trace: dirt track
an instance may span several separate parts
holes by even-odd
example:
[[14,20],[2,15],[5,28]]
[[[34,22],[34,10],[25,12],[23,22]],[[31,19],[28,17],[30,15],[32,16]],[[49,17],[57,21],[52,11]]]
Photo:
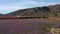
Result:
[[[3,19],[5,20],[0,20],[0,34],[43,34],[41,31],[41,27],[44,27],[39,24],[48,23],[54,22],[53,23],[56,21],[42,19],[9,19],[11,20],[7,19],[8,20]],[[60,24],[59,22],[58,25]],[[56,24],[56,23],[55,22],[55,24]]]

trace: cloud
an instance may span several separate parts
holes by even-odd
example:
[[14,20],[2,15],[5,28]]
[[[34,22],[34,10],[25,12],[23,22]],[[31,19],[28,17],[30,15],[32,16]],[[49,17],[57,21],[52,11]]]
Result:
[[39,6],[46,6],[53,5],[60,4],[60,2],[41,2],[40,1]]
[[4,14],[9,13],[15,11],[19,9],[24,9],[24,7],[20,6],[21,7],[15,6],[0,6],[0,13]]
[[[31,5],[38,4],[36,2],[32,1],[24,1],[22,2],[18,2],[10,4],[6,4],[0,5],[0,13],[3,13],[4,14],[12,12],[19,9],[31,8],[30,7],[26,5]],[[33,2],[33,3],[32,4],[32,2]]]

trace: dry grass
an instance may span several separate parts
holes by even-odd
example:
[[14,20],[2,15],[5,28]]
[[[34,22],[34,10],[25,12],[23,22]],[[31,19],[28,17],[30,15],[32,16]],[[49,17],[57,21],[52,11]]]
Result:
[[51,32],[54,34],[60,34],[60,28],[51,28]]

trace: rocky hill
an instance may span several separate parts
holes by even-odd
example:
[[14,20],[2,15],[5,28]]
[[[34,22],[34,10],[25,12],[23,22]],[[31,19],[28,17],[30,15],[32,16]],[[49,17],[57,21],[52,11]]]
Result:
[[12,12],[6,15],[17,16],[36,16],[34,17],[38,16],[39,17],[40,16],[42,12],[50,12],[50,8],[46,6],[42,7],[38,7],[25,9],[14,11],[16,12]]
[[42,17],[46,18],[51,17],[60,17],[60,4],[56,4],[56,5],[45,6],[41,7],[30,8],[19,10],[6,14],[4,15],[7,16],[20,16],[33,17]]

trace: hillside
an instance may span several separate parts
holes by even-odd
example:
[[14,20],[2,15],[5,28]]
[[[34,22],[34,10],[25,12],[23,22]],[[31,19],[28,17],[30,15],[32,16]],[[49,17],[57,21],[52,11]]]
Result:
[[0,16],[21,16],[24,17],[22,16],[29,17],[38,17],[47,18],[51,18],[49,17],[53,18],[57,17],[55,18],[60,18],[60,4],[56,4],[56,5],[45,6],[41,7],[30,8],[18,10],[15,11],[4,15],[1,14]]
[[46,13],[46,15],[51,12],[52,13],[58,12],[59,14],[60,10],[60,4],[55,5],[47,6],[39,7],[31,8],[19,10],[12,12],[6,15],[18,16],[16,15],[23,16],[36,16],[40,17],[41,15],[45,15]]
[[16,12],[12,12],[6,15],[17,16],[30,16],[37,17],[35,16],[40,17],[43,13],[41,12],[50,12],[49,7],[46,6],[42,7],[38,7],[25,9],[14,11]]

